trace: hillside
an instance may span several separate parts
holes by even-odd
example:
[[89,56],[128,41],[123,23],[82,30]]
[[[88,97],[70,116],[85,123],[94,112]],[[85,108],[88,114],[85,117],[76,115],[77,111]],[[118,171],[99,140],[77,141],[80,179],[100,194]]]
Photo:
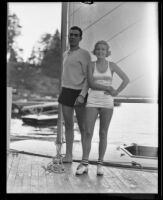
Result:
[[40,68],[34,67],[28,64],[8,63],[7,68],[7,85],[15,89],[16,89],[18,98],[26,97],[26,98],[31,96],[32,95],[45,96],[49,96],[56,97],[59,91],[59,80],[60,79],[56,78],[55,79],[56,75],[53,77],[50,77],[44,74]]

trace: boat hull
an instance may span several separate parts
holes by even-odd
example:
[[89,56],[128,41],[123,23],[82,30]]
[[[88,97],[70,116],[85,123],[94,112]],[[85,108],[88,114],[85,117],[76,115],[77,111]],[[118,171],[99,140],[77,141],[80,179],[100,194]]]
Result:
[[35,126],[57,126],[57,123],[58,119],[57,115],[44,116],[28,115],[30,116],[26,116],[22,117],[22,119],[23,123],[28,125]]

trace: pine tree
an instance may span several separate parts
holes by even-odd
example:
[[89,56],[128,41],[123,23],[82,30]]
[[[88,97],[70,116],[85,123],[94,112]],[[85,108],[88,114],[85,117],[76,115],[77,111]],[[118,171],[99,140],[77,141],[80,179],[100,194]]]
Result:
[[44,52],[44,57],[42,61],[42,65],[43,73],[48,76],[52,77],[59,78],[59,76],[61,68],[61,42],[60,35],[58,30],[56,30],[56,32],[53,37],[51,41],[51,42],[46,50],[45,54]]

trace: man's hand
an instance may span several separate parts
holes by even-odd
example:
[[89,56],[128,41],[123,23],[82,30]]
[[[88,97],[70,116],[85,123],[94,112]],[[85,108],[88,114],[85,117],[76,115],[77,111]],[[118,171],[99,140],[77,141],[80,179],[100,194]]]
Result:
[[75,102],[75,106],[79,106],[83,104],[84,102],[84,97],[81,95],[79,95],[76,100]]

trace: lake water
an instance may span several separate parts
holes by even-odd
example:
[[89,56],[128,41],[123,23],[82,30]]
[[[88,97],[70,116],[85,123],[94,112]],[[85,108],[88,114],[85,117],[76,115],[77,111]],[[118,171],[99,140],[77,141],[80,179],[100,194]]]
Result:
[[[122,103],[119,107],[115,107],[111,123],[109,128],[108,135],[108,144],[112,144],[119,145],[123,144],[136,143],[140,145],[158,146],[158,104],[154,103]],[[53,139],[56,135],[56,127],[46,128],[37,128],[30,126],[24,126],[21,119],[11,119],[11,136],[25,136],[44,139]],[[99,127],[99,121],[98,118],[95,127],[93,139],[93,142],[99,142],[99,133],[98,135]],[[80,135],[77,130],[77,126],[75,124],[75,137],[77,140],[80,139]]]

